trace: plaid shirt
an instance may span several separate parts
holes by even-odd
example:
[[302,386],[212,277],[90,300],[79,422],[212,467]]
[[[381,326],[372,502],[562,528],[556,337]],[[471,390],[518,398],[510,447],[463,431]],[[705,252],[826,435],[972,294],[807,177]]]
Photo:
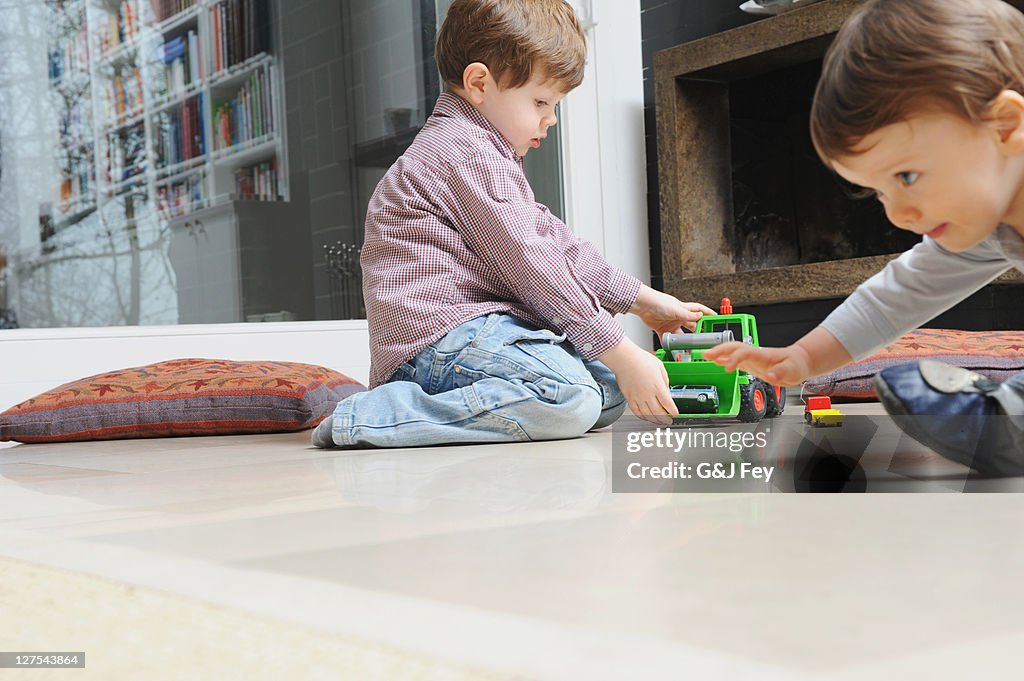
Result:
[[536,202],[516,151],[475,107],[454,94],[443,93],[416,139],[380,181],[369,203],[361,258],[371,351],[370,387],[386,383],[399,366],[464,322],[492,312],[505,312],[535,325],[564,333],[585,360],[595,359],[620,341],[624,332],[611,315],[626,312],[635,303],[641,282],[608,263],[592,244],[578,238],[544,206]]

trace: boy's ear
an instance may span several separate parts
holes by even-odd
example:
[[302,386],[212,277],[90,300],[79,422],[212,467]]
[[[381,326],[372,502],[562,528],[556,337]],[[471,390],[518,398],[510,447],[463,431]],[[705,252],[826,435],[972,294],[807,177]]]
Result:
[[1024,96],[1016,91],[1007,89],[999,93],[987,111],[985,118],[998,137],[998,143],[1006,155],[1024,153]]
[[475,105],[480,105],[483,101],[486,94],[490,89],[494,87],[493,79],[488,68],[485,64],[478,62],[474,62],[465,67],[463,74],[463,89],[468,100]]

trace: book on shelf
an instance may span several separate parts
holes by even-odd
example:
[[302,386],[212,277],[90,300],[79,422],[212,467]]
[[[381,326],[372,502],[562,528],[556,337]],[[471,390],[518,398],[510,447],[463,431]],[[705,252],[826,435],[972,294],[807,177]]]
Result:
[[210,24],[212,35],[213,52],[211,64],[215,73],[243,62],[257,55],[271,50],[270,39],[270,19],[268,0],[225,0],[211,8]]
[[281,199],[276,159],[269,160],[252,166],[240,168],[235,171],[236,194],[240,199],[251,200],[276,201]]
[[162,22],[194,7],[198,4],[198,0],[151,0],[155,18],[157,22]]
[[115,125],[137,113],[141,112],[143,104],[142,78],[138,67],[134,66],[115,72],[112,78],[108,79],[103,89],[104,105],[104,120],[107,125]]
[[161,89],[167,97],[172,97],[194,84],[201,82],[203,75],[201,64],[199,40],[196,31],[191,30],[186,34],[168,40],[162,44],[160,54],[163,64]]
[[202,77],[200,70],[200,66],[201,62],[198,36],[195,31],[189,31],[187,35],[188,60],[189,74],[190,82],[194,83],[199,81]]
[[99,42],[100,54],[105,56],[115,51],[135,38],[138,33],[139,27],[137,0],[123,0],[118,6],[116,13],[111,13],[105,24],[101,24],[99,31]]
[[82,157],[69,156],[60,163],[61,179],[59,190],[61,212],[66,214],[72,212],[83,204],[90,202],[93,184],[94,168],[91,156],[87,155]]
[[199,94],[158,113],[156,148],[158,162],[157,167],[163,169],[206,155],[205,135],[202,122],[203,93]]
[[166,219],[187,215],[205,204],[207,195],[205,174],[197,173],[157,187],[157,206],[160,213]]
[[65,35],[51,43],[48,53],[48,65],[49,77],[51,81],[56,81],[69,72],[87,72],[89,68],[88,34],[84,26],[71,35]]
[[225,149],[249,141],[261,138],[274,132],[269,69],[261,68],[254,72],[241,87],[233,98],[215,105],[214,111],[215,149]]

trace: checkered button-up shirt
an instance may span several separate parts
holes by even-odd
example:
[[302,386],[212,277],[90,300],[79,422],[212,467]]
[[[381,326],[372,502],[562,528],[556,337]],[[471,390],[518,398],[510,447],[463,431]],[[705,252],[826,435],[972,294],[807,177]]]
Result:
[[371,348],[370,387],[387,382],[397,368],[462,323],[487,313],[506,312],[533,324],[563,333],[586,360],[595,359],[620,341],[624,332],[611,315],[626,312],[636,301],[641,281],[610,265],[591,243],[581,240],[536,200],[514,149],[479,111],[458,96],[442,93],[431,116],[404,155],[397,160],[377,186],[368,206],[361,260]]

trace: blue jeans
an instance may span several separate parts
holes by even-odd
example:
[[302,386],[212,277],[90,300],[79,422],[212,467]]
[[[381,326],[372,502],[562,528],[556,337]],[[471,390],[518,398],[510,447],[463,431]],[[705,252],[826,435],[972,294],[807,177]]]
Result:
[[506,314],[489,314],[461,324],[399,368],[389,382],[369,391],[355,394],[339,403],[332,416],[331,435],[336,446],[404,447],[422,445],[543,440],[578,437],[589,430],[612,424],[627,406],[612,372],[598,361],[585,362],[563,336],[549,330],[537,328]]

